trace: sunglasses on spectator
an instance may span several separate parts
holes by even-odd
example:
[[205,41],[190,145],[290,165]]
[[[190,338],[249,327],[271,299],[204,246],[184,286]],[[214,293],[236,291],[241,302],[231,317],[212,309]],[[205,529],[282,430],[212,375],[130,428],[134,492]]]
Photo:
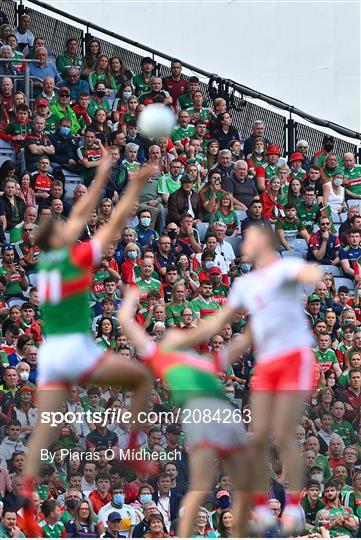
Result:
[[70,94],[68,93],[62,93],[61,92],[60,97],[70,97]]

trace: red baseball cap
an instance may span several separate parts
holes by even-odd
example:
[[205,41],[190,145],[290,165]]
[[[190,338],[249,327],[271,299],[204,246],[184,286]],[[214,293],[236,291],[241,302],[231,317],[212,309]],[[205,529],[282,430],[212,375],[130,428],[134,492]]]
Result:
[[216,266],[212,267],[209,271],[210,276],[212,274],[217,274],[221,275],[222,273],[222,272],[219,267]]
[[279,146],[276,144],[270,144],[267,148],[266,155],[273,154],[281,155],[281,151]]
[[36,107],[43,106],[45,106],[50,107],[49,103],[46,99],[42,98],[38,100],[35,104]]
[[65,93],[65,92],[70,94],[70,89],[66,87],[60,87],[59,90],[58,94]]

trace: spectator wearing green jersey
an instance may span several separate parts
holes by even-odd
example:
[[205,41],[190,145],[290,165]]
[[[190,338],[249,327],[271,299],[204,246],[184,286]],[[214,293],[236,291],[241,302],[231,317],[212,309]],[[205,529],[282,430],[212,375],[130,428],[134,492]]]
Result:
[[108,57],[102,54],[97,57],[94,69],[89,75],[88,81],[91,92],[95,92],[96,88],[96,84],[100,81],[104,82],[106,89],[105,91],[107,96],[111,96],[117,90],[117,86],[113,76],[112,76]]
[[183,152],[187,143],[188,143],[195,132],[195,127],[190,121],[190,113],[186,110],[180,110],[178,114],[178,125],[175,126],[173,131],[171,135],[172,140],[176,148],[179,153]]
[[131,82],[132,87],[135,88],[135,92],[138,97],[143,93],[151,91],[151,80],[153,71],[155,67],[155,62],[152,58],[148,57],[143,57],[141,61],[141,73],[138,74],[132,77]]
[[83,62],[81,57],[78,53],[79,49],[78,43],[76,39],[71,37],[66,42],[66,47],[63,55],[57,56],[56,61],[56,66],[61,76],[64,80],[68,78],[69,74],[69,69],[74,66],[78,67],[81,71]]
[[346,193],[347,198],[357,199],[361,199],[361,165],[356,165],[355,161],[355,157],[353,153],[348,152],[343,155],[343,164],[344,182]]
[[321,333],[318,337],[318,346],[315,351],[316,358],[316,362],[320,365],[321,370],[324,372],[332,368],[335,372],[336,376],[339,377],[342,373],[335,351],[331,347],[331,336],[326,333]]
[[179,326],[181,322],[181,316],[185,308],[188,308],[190,305],[186,298],[186,292],[185,285],[181,282],[174,285],[172,292],[172,300],[168,306],[167,305],[166,314],[167,318],[166,323],[168,327],[174,328]]
[[294,251],[296,239],[299,236],[308,242],[309,238],[309,235],[306,229],[296,216],[296,206],[292,203],[288,203],[284,206],[285,216],[286,217],[276,220],[276,232],[281,248],[287,251]]
[[200,89],[200,82],[197,76],[191,76],[188,80],[186,92],[179,96],[177,104],[177,110],[183,109],[187,109],[193,105],[193,97],[194,93]]
[[344,403],[340,401],[336,401],[332,407],[332,413],[334,421],[332,428],[333,432],[340,436],[345,446],[348,446],[357,443],[357,436],[352,425],[347,421],[344,418],[346,410]]
[[94,118],[95,112],[99,109],[104,109],[106,112],[109,118],[111,113],[111,109],[109,101],[106,97],[106,86],[104,81],[100,80],[95,83],[95,91],[94,95],[90,101],[87,112],[90,118]]
[[[9,509],[5,509],[2,516],[1,520],[0,529],[0,538],[25,538],[24,534],[17,525],[17,520],[18,516],[16,512]],[[1,508],[2,511],[2,505]]]
[[326,508],[329,510],[331,521],[330,533],[334,536],[340,536],[353,537],[355,532],[358,530],[358,524],[352,511],[341,504],[341,499],[339,491],[339,487],[337,481],[333,479],[329,479],[325,484],[323,496]]
[[44,518],[39,524],[43,534],[44,538],[60,538],[66,536],[65,529],[65,525],[60,521],[61,515],[60,505],[56,500],[52,499],[46,499],[42,504],[41,508]]
[[297,218],[299,219],[303,226],[309,234],[313,233],[315,226],[319,219],[320,215],[320,209],[316,201],[316,197],[315,188],[310,185],[304,189],[303,194],[303,199],[301,203],[297,206]]

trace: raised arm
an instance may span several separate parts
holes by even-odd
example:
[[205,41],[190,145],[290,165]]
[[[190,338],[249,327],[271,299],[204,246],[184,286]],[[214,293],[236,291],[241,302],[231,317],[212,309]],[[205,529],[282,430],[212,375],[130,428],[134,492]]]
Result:
[[111,163],[110,157],[109,159],[104,159],[99,165],[94,179],[86,195],[80,199],[74,206],[68,220],[65,225],[67,237],[70,243],[78,239],[80,234],[86,225],[88,218],[92,211],[97,205],[101,192],[105,185],[108,179],[108,175]]
[[140,192],[143,186],[155,172],[155,167],[147,165],[140,168],[134,177],[129,183],[124,195],[119,201],[112,212],[109,222],[100,228],[94,238],[99,242],[103,249],[107,247],[116,237],[124,226],[130,216],[135,203]]
[[139,302],[139,291],[136,287],[131,287],[126,290],[117,318],[122,329],[130,340],[136,347],[138,354],[143,354],[146,350],[150,340],[143,327],[137,323],[134,316]]
[[188,331],[175,330],[168,333],[167,334],[163,341],[164,345],[179,349],[186,349],[207,341],[223,327],[235,314],[236,310],[227,305],[226,305],[214,315],[200,321],[199,325],[195,328]]

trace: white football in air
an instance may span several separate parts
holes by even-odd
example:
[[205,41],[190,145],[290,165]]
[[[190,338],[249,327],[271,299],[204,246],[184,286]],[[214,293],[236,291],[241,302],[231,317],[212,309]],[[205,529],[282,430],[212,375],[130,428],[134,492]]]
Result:
[[174,127],[176,122],[176,116],[168,107],[162,104],[150,104],[140,114],[138,120],[138,126],[142,135],[148,138],[151,138],[169,135]]

